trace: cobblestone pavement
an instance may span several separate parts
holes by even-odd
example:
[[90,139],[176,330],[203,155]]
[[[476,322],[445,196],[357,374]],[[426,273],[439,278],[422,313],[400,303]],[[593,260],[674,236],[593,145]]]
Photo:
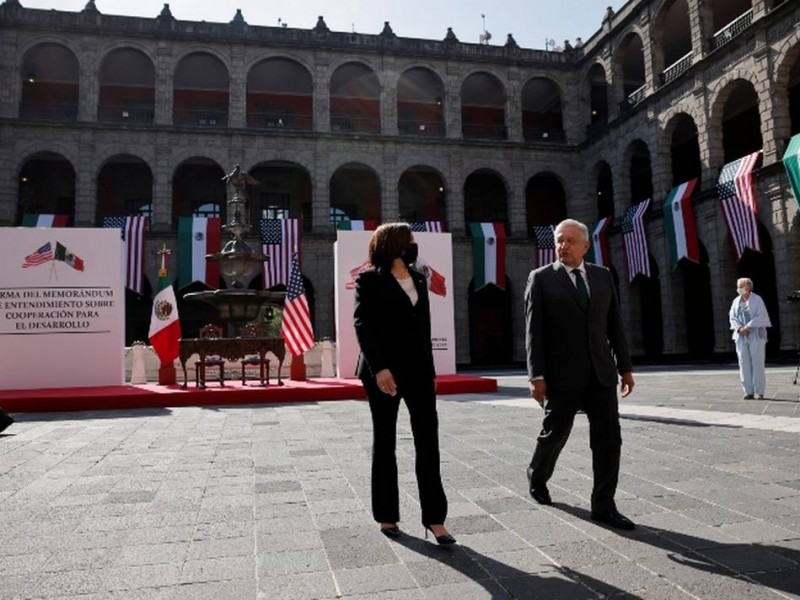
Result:
[[367,405],[361,401],[14,415],[19,421],[0,436],[0,598],[115,600],[251,599],[294,600],[345,598],[379,600],[458,599],[751,599],[800,598],[800,553],[799,394],[793,366],[768,369],[768,401],[742,401],[734,366],[712,368],[642,368],[633,395],[621,403],[624,444],[618,507],[640,525],[635,532],[617,533],[588,520],[591,471],[587,421],[580,415],[550,485],[555,505],[542,508],[527,496],[525,472],[543,412],[528,396],[522,372],[498,372],[499,394],[446,396],[439,400],[443,476],[451,506],[447,524],[460,543],[455,549],[440,548],[422,536],[407,412],[401,410],[398,452],[404,537],[392,542],[379,534],[369,511],[370,420]]

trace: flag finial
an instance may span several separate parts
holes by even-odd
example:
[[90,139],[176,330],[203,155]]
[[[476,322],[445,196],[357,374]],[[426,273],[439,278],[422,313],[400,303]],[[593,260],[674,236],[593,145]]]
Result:
[[168,257],[171,253],[171,250],[167,249],[165,242],[160,249],[155,254],[160,257],[160,264],[158,272],[158,278],[167,277],[167,271]]

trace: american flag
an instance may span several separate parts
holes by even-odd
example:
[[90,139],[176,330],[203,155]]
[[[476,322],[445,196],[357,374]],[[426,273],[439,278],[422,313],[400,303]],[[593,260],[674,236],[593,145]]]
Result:
[[417,221],[415,222],[411,222],[410,225],[413,232],[426,232],[439,233],[444,232],[443,222],[439,221]]
[[103,228],[119,228],[121,232],[121,237],[124,242],[124,262],[126,266],[125,286],[139,294],[143,294],[144,266],[144,233],[147,223],[147,217],[141,216],[118,216],[116,217],[104,217],[103,222]]
[[724,217],[735,249],[737,260],[741,258],[746,248],[761,252],[758,229],[757,212],[757,206],[752,181],[752,173],[761,155],[761,150],[736,160],[724,166],[718,180],[717,190],[722,206]]
[[292,356],[300,356],[314,345],[314,336],[309,307],[306,296],[297,253],[292,257],[291,272],[283,313],[281,328],[281,334]]
[[22,265],[22,268],[27,268],[37,266],[49,261],[53,260],[52,244],[49,241],[36,251],[26,256]]
[[632,282],[635,277],[640,274],[650,278],[650,264],[643,218],[650,205],[650,198],[628,208],[623,219],[622,230],[628,270],[628,283]]
[[555,251],[554,228],[552,225],[545,225],[543,226],[533,226],[532,229],[536,241],[537,251],[537,266],[541,266],[555,262]]
[[263,274],[264,288],[267,289],[280,284],[288,286],[290,278],[293,254],[300,252],[299,219],[260,219],[260,232],[262,244],[262,251],[268,258],[263,267]]

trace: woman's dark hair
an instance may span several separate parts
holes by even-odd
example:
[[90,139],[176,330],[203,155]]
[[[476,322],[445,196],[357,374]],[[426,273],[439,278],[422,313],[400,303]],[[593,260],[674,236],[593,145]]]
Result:
[[412,239],[412,231],[408,223],[402,222],[395,222],[382,224],[374,231],[371,237],[368,250],[370,263],[376,268],[386,268],[390,267],[394,259],[402,256]]

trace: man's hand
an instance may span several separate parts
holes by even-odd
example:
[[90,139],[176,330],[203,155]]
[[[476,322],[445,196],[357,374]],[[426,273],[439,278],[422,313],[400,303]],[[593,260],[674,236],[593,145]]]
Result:
[[542,406],[546,396],[546,384],[544,379],[535,379],[537,380],[530,381],[529,384],[531,396]]
[[627,397],[633,390],[635,384],[633,376],[631,372],[621,374],[621,384],[620,386],[622,398]]
[[395,381],[391,372],[389,369],[384,369],[376,373],[376,382],[381,392],[390,396],[395,396],[397,393],[397,389]]

